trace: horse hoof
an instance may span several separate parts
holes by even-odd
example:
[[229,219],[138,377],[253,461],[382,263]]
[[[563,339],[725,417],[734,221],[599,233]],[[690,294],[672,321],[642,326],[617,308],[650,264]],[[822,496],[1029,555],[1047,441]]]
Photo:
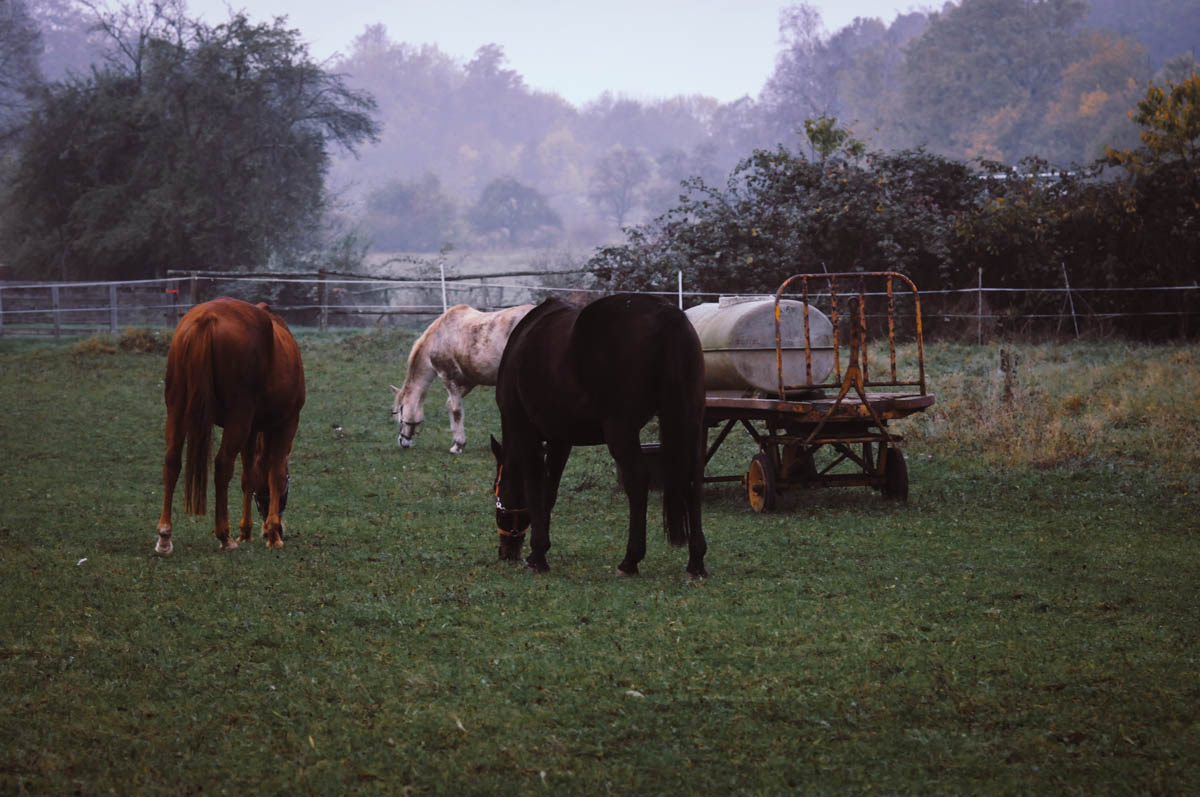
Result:
[[550,570],[549,565],[544,562],[535,562],[528,558],[525,561],[526,569],[534,573],[539,574],[546,573]]
[[238,548],[237,542],[231,539],[226,539],[221,542],[221,547],[223,551],[230,551],[234,550]]
[[456,443],[448,450],[452,454],[459,454],[463,452],[466,444],[461,445]]
[[635,566],[632,570],[627,570],[620,566],[616,567],[616,575],[619,577],[634,577],[640,574]]
[[170,540],[165,540],[160,538],[154,549],[154,552],[159,555],[166,557],[171,555],[173,551],[173,546]]
[[687,574],[694,580],[699,580],[706,579],[708,576],[707,570],[702,567],[697,570],[688,569]]

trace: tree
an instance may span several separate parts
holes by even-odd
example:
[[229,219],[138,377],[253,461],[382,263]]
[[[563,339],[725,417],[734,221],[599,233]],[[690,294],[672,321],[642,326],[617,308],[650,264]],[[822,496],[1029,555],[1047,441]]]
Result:
[[807,119],[804,123],[804,130],[816,160],[823,163],[833,154],[842,151],[854,159],[860,158],[866,151],[865,143],[854,137],[850,129],[838,126],[836,118],[823,116],[816,119]]
[[792,144],[792,135],[801,134],[804,121],[820,117],[852,119],[857,130],[871,130],[874,148],[902,148],[909,145],[902,102],[902,70],[905,46],[926,28],[926,16],[918,11],[898,16],[889,27],[877,18],[857,18],[849,25],[828,36],[823,31],[819,10],[806,3],[790,6],[781,13],[781,50],[774,70],[761,95],[763,117],[773,142]]
[[1144,148],[1143,152],[1110,152],[1110,158],[1116,163],[1133,166],[1146,161],[1153,163],[1180,161],[1191,169],[1200,168],[1200,74],[1194,71],[1190,77],[1176,85],[1168,84],[1164,89],[1151,82],[1144,98],[1138,102],[1136,111],[1131,113],[1131,119],[1144,128],[1140,135]]
[[36,91],[41,82],[38,60],[42,48],[41,37],[22,0],[0,0],[0,149],[5,148],[22,125]]
[[764,87],[760,98],[773,143],[788,145],[806,119],[839,113],[837,87],[823,23],[819,9],[808,3],[798,3],[781,10],[779,29],[782,48],[776,59],[775,70]]
[[977,190],[966,166],[924,152],[870,153],[861,165],[832,152],[825,162],[813,162],[781,148],[756,151],[735,169],[722,190],[697,179],[688,181],[682,203],[651,223],[626,231],[627,243],[602,249],[591,261],[592,268],[609,273],[612,288],[669,289],[680,269],[693,289],[708,292],[770,292],[789,274],[806,271],[898,270],[923,284],[942,283],[956,267],[950,255],[956,221],[971,210]]
[[926,28],[927,20],[924,14],[916,12],[899,16],[886,28],[880,19],[858,19],[832,36],[827,46],[834,63],[834,76],[838,89],[838,117],[854,121],[855,129],[870,132],[871,145],[874,150],[900,149],[911,145],[906,129],[907,112],[902,104],[903,94],[902,74],[906,45]]
[[1187,80],[1161,87],[1152,83],[1130,117],[1141,127],[1142,146],[1136,149],[1109,150],[1107,161],[1110,165],[1123,167],[1125,179],[1113,181],[1110,191],[1114,196],[1106,203],[1118,210],[1106,216],[1110,227],[1124,232],[1124,241],[1113,242],[1123,256],[1120,260],[1133,266],[1130,283],[1152,279],[1152,284],[1186,284],[1196,279],[1195,252],[1200,251],[1200,74],[1194,72]]
[[1083,33],[1080,57],[1064,69],[1038,135],[1029,142],[1043,158],[1056,162],[1090,161],[1102,156],[1106,147],[1136,139],[1136,129],[1128,117],[1128,109],[1136,102],[1139,91],[1149,77],[1144,48],[1135,41],[1102,31]]
[[107,64],[87,76],[73,76],[51,87],[35,112],[8,189],[3,228],[14,272],[27,276],[73,278],[149,276],[180,265],[214,268],[263,265],[275,259],[296,257],[316,247],[326,204],[324,185],[331,145],[352,148],[375,135],[371,98],[351,91],[311,61],[297,31],[286,29],[283,19],[256,25],[240,14],[215,27],[187,20],[174,5],[156,5],[146,15],[104,16],[97,21],[115,43]]
[[1078,58],[1079,42],[1074,32],[1086,8],[1086,0],[965,0],[958,6],[947,4],[944,11],[931,14],[929,28],[908,47],[905,63],[905,95],[918,144],[948,155],[1013,162],[1030,153],[1025,144],[1044,118],[1063,69]]
[[592,202],[603,209],[619,226],[623,226],[627,217],[641,201],[641,190],[651,177],[652,167],[648,158],[641,150],[615,146],[599,160],[589,185],[588,195]]
[[1200,30],[1200,2],[1196,0],[1140,0],[1133,2],[1126,0],[1090,0],[1086,23],[1091,27],[1109,30],[1137,40],[1146,47],[1154,64],[1161,65],[1169,59],[1197,48],[1196,30]]
[[85,75],[94,63],[103,63],[106,50],[111,46],[111,40],[96,24],[96,13],[87,0],[36,0],[28,5],[28,11],[39,29],[43,46],[40,61],[41,71],[47,81],[57,81],[72,75]]
[[368,194],[366,224],[373,236],[374,248],[389,251],[435,252],[454,237],[454,225],[456,210],[453,202],[444,194],[440,181],[436,176],[428,174],[420,180],[410,182],[394,180]]
[[501,177],[494,180],[485,188],[479,200],[468,212],[468,219],[477,231],[486,235],[500,235],[506,242],[515,244],[529,238],[531,234],[544,227],[562,228],[561,218],[550,208],[546,199],[540,192],[509,177]]

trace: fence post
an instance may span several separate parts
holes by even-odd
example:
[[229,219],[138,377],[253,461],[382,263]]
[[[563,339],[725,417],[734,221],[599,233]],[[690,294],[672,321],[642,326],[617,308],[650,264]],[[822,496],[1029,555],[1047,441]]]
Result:
[[682,270],[678,270],[678,301],[679,309],[683,310],[683,275]]
[[328,283],[326,277],[326,273],[324,269],[319,269],[318,274],[320,287],[319,292],[320,313],[319,318],[319,330],[323,332],[327,331],[328,319],[328,300],[329,294]]
[[4,287],[0,285],[0,336],[3,336],[4,332],[4,323],[3,300],[3,295]]
[[982,345],[982,300],[983,296],[982,279],[982,270],[981,266],[978,270],[977,314],[977,339],[978,345]]
[[446,282],[444,265],[446,260],[442,256],[439,260],[439,265],[441,288],[441,293],[443,309],[443,313],[447,311],[448,307]]
[[60,298],[59,295],[59,285],[51,285],[51,293],[53,313],[54,335],[56,339],[61,338]]
[[198,297],[198,278],[197,274],[194,270],[191,275],[189,286],[189,308],[196,306]]
[[109,288],[110,320],[110,333],[115,336],[118,332],[117,288],[116,283],[110,283]]
[[1079,331],[1077,318],[1069,281],[1068,273],[1065,266],[1065,262],[1061,263],[1068,300],[1074,326],[1075,338],[1079,339]]

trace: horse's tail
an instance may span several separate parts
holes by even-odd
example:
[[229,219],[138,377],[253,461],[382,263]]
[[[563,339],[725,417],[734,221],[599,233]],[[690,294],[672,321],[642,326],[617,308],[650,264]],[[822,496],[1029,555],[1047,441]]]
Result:
[[198,515],[205,515],[209,466],[212,446],[212,429],[215,419],[215,402],[213,340],[216,316],[207,314],[197,319],[188,331],[188,340],[179,364],[185,384],[185,442],[187,450],[184,472],[185,496],[185,512]]
[[662,375],[659,418],[663,479],[664,530],[671,545],[680,546],[689,542],[694,535],[701,534],[701,505],[705,450],[704,401],[704,362],[700,344],[692,325],[683,314],[679,312],[677,327],[662,339],[675,343],[663,349]]

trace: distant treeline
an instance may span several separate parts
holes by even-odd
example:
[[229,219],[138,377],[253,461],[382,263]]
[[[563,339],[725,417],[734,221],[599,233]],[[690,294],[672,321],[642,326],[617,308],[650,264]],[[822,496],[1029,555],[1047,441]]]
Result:
[[1200,76],[1194,75],[1178,86],[1150,87],[1133,117],[1143,128],[1141,147],[1107,152],[1105,159],[1084,170],[1057,170],[1040,159],[1028,159],[1013,169],[992,161],[979,168],[921,150],[869,154],[861,142],[832,125],[809,124],[810,139],[820,156],[812,160],[783,149],[758,151],[739,164],[723,188],[692,180],[680,204],[652,222],[626,231],[626,243],[600,249],[589,264],[606,288],[670,291],[680,271],[691,291],[770,293],[791,274],[854,271],[899,271],[925,289],[1020,288],[988,294],[988,314],[1025,319],[1062,314],[1062,295],[1035,292],[1055,285],[1081,291],[1080,313],[1106,319],[1106,329],[1141,338],[1194,336],[1200,328],[1200,269]]
[[[364,218],[378,249],[435,249],[443,242],[494,244],[540,242],[568,235],[580,242],[606,238],[616,226],[650,219],[677,203],[680,182],[694,176],[716,185],[751,151],[782,146],[814,157],[803,134],[806,119],[835,118],[875,153],[918,149],[964,162],[991,160],[1013,165],[1035,155],[1062,169],[1103,157],[1106,147],[1126,148],[1137,144],[1137,129],[1127,116],[1151,80],[1179,82],[1192,73],[1196,30],[1200,30],[1200,0],[1157,0],[1136,4],[1111,0],[965,0],[935,13],[904,13],[890,22],[864,18],[830,35],[814,6],[790,5],[780,17],[781,45],[774,72],[762,87],[747,86],[747,97],[727,104],[700,95],[641,101],[607,94],[580,108],[527,85],[521,75],[506,67],[502,48],[486,44],[465,65],[432,46],[405,45],[402,32],[373,26],[356,39],[334,69],[378,101],[382,131],[379,144],[336,162],[337,184],[349,186],[354,218]],[[478,228],[468,218],[486,189],[498,178],[508,178],[539,193],[562,224],[523,225],[518,229]]]
[[361,266],[368,251],[429,252],[457,248],[609,244],[627,230],[625,244],[603,250],[594,262],[623,284],[651,284],[660,270],[683,267],[704,285],[773,283],[776,268],[897,268],[930,285],[965,286],[982,267],[991,285],[1056,283],[1065,265],[1074,283],[1119,286],[1193,281],[1197,231],[1195,58],[1188,48],[1200,24],[1200,0],[970,0],[825,32],[817,9],[801,2],[782,11],[776,69],[757,93],[727,104],[701,95],[641,101],[606,94],[580,108],[525,83],[496,44],[484,44],[465,64],[433,46],[406,45],[381,26],[369,26],[334,64],[316,64],[286,20],[261,23],[239,13],[214,26],[189,18],[184,0],[143,3],[7,0],[0,9],[0,236],[5,277],[67,279],[161,276],[169,268],[225,269],[267,265],[348,271]]

